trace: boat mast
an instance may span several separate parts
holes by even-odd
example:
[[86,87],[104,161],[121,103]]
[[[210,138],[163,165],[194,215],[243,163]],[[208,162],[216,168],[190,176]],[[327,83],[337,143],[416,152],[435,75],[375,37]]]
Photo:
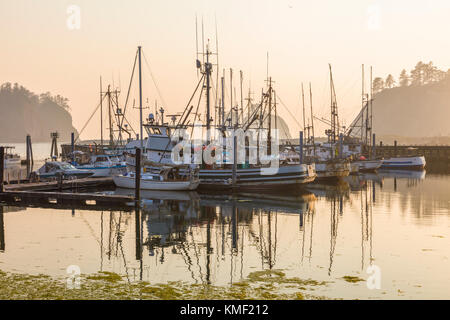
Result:
[[102,78],[100,75],[100,119],[101,137],[101,145],[103,149],[103,108],[102,104],[103,105],[102,101],[103,101],[102,83]]
[[225,82],[225,68],[223,71],[223,75],[221,78],[221,95],[222,93],[221,102],[221,126],[224,127],[225,127],[225,94],[224,89],[225,85],[224,80]]
[[339,134],[339,127],[338,112],[336,98],[332,72],[331,64],[329,64],[330,76],[331,101],[331,123],[330,142],[334,144],[335,142],[336,144],[336,138]]
[[[306,129],[306,124],[305,107],[304,91],[303,82],[301,85],[302,97],[303,113],[303,127],[305,131]],[[306,137],[304,140],[306,141]]]
[[109,132],[110,143],[109,141],[110,147],[113,147],[114,140],[113,135],[113,129],[111,111],[112,106],[111,103],[111,96],[110,85],[108,85],[108,110],[109,124],[109,128],[110,134]]
[[243,112],[243,72],[244,71],[240,70],[240,90],[241,106],[241,119],[242,123],[244,123]]
[[272,104],[272,81],[270,76],[269,81],[269,90],[268,95],[269,93],[269,98],[268,105],[269,103],[268,118],[268,155],[271,155],[271,142],[272,138],[271,133],[271,126]]
[[210,56],[209,48],[209,44],[207,44],[206,49],[206,62],[205,66],[206,80],[206,108],[207,106],[206,114],[207,120],[206,124],[207,130],[207,144],[211,143],[210,142],[210,128],[211,124],[210,107],[210,79],[212,71],[212,65],[209,61],[209,54]]
[[233,121],[233,86],[232,82],[233,78],[233,71],[231,67],[230,70],[230,111],[231,121],[230,125],[231,124],[233,123],[232,119]]
[[362,102],[361,127],[361,144],[363,143],[364,137],[364,118],[365,100],[365,93],[364,68],[364,64],[362,64]]
[[139,70],[139,101],[140,121],[140,148],[143,149],[143,128],[142,109],[142,79],[141,60],[141,46],[139,46],[138,49]]
[[[375,142],[372,140],[373,136],[372,134],[373,130],[373,77],[373,69],[371,65],[370,70],[370,101],[370,138],[369,136],[370,142],[370,144],[372,147]],[[373,150],[373,148],[370,148],[370,150]]]
[[310,99],[311,117],[311,132],[312,130],[311,143],[313,144],[313,148],[314,156],[315,158],[316,152],[315,140],[314,135],[315,137],[314,128],[314,123],[313,108],[312,91],[311,82],[309,83],[310,95]]

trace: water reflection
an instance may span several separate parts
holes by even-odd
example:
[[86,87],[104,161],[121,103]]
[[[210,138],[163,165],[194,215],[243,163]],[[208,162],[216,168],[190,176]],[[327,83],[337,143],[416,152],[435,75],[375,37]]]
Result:
[[[0,267],[33,273],[40,272],[58,275],[70,264],[80,264],[84,273],[112,271],[125,275],[128,281],[145,280],[155,283],[180,280],[195,283],[229,284],[239,281],[253,271],[271,269],[282,269],[292,276],[333,282],[324,294],[331,297],[355,297],[355,287],[359,289],[357,297],[380,296],[380,292],[368,292],[364,282],[349,287],[337,280],[346,275],[356,275],[366,279],[366,268],[373,264],[383,267],[386,290],[397,294],[396,284],[403,281],[402,292],[409,288],[412,296],[421,296],[426,290],[413,294],[412,280],[421,282],[422,287],[432,283],[435,296],[441,293],[434,283],[436,275],[427,269],[430,263],[433,268],[445,270],[449,267],[447,248],[439,240],[449,238],[450,177],[420,174],[416,172],[386,173],[352,176],[337,184],[310,184],[302,191],[270,195],[244,193],[235,195],[211,194],[199,194],[195,192],[143,192],[143,208],[135,211],[104,211],[100,212],[77,210],[63,211],[32,208],[15,212],[0,212]],[[421,264],[404,271],[416,259],[424,259]],[[28,231],[33,224],[40,226],[31,237]],[[435,251],[434,257],[426,253],[427,245]],[[125,194],[133,191],[117,189],[114,193]],[[443,288],[450,283],[450,279],[441,279]],[[62,250],[71,250],[71,254],[61,254]],[[58,261],[48,258],[57,255]],[[41,266],[36,271],[31,265]]]

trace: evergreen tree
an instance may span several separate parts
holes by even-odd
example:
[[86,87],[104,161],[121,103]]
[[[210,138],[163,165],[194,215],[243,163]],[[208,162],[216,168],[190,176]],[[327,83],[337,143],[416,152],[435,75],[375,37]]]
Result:
[[387,88],[391,88],[395,86],[395,81],[393,76],[391,75],[393,74],[389,74],[386,79],[385,82],[385,84]]
[[376,77],[373,82],[373,88],[374,94],[381,92],[383,89],[384,91],[385,85],[384,80],[380,77]]
[[409,85],[409,77],[406,70],[404,69],[403,69],[400,75],[399,80],[399,84],[401,87],[405,87]]

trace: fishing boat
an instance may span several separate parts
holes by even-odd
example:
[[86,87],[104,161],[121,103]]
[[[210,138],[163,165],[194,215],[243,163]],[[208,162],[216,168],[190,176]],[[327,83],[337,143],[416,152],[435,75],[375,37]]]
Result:
[[21,165],[21,162],[20,155],[17,154],[12,152],[13,148],[14,149],[16,148],[12,146],[8,146],[4,147],[5,151],[4,158],[4,166],[5,168],[16,167]]
[[[140,189],[145,190],[158,190],[183,191],[196,190],[200,183],[198,176],[198,169],[189,169],[189,174],[180,174],[181,166],[174,166],[162,165],[156,170],[154,169],[148,172],[145,168],[140,175]],[[113,177],[113,181],[117,187],[122,188],[134,189],[136,185],[136,172],[129,172],[124,174],[118,175]],[[157,166],[157,164],[152,164],[149,166]]]
[[381,169],[408,170],[422,170],[425,168],[426,164],[425,157],[423,156],[413,156],[409,157],[399,157],[389,158],[384,160],[381,166]]
[[115,155],[101,154],[103,155],[91,155],[88,159],[87,163],[83,164],[84,153],[74,151],[74,165],[77,169],[86,170],[92,173],[92,177],[106,177],[118,175],[126,172],[127,167],[125,162],[120,160],[119,156]]
[[313,146],[309,145],[305,147],[305,158],[307,162],[315,164],[315,168],[317,175],[317,180],[338,180],[349,175],[352,170],[355,171],[355,167],[352,169],[350,161],[344,158],[339,155],[339,145],[335,143],[317,143]]
[[89,177],[93,175],[93,173],[87,170],[83,170],[75,168],[72,164],[66,162],[52,161],[47,161],[41,168],[31,174],[39,180],[48,180],[55,179],[62,176],[63,179],[73,179]]

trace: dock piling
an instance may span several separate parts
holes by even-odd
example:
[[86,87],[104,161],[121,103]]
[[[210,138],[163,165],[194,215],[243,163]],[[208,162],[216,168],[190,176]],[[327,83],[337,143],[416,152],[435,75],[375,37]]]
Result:
[[300,131],[299,136],[299,144],[300,142],[299,149],[299,163],[302,164],[303,164],[303,131]]
[[71,156],[72,154],[71,159],[73,163],[75,161],[74,152],[74,141],[75,143],[74,136],[74,132],[72,132],[71,135]]
[[29,179],[31,171],[33,170],[34,161],[33,158],[33,153],[32,148],[31,137],[32,136],[28,135],[26,137],[26,172],[27,174],[26,179]]
[[234,135],[233,140],[233,158],[232,177],[232,184],[233,190],[236,186],[237,178],[237,137],[238,136]]
[[140,190],[141,170],[141,151],[143,151],[139,148],[137,148],[136,151],[135,171],[135,197],[136,205],[138,205],[140,200]]
[[376,157],[376,134],[373,134],[372,145],[372,158],[375,159]]
[[1,194],[4,190],[4,160],[5,158],[4,147],[0,147],[0,192]]
[[0,252],[4,252],[5,251],[5,247],[4,224],[4,216],[3,207],[4,206],[0,205]]

